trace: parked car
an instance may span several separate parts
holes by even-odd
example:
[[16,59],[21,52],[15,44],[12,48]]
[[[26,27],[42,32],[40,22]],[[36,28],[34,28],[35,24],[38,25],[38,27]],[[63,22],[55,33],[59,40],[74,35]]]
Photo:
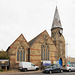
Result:
[[68,65],[64,65],[63,68],[64,71],[70,71],[68,72],[75,71],[75,64],[70,64]]
[[58,64],[54,64],[50,65],[43,70],[43,73],[50,73],[50,74],[54,72],[58,72],[62,73],[63,71],[62,67]]
[[19,62],[19,70],[22,71],[34,70],[38,70],[39,68],[39,67],[34,65],[33,63],[29,62]]

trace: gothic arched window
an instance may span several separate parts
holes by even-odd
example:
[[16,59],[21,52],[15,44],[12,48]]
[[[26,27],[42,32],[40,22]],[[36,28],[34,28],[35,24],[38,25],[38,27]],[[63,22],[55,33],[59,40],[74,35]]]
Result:
[[23,52],[23,61],[25,61],[25,49]]
[[49,48],[47,44],[43,45],[41,45],[41,60],[49,60]]
[[17,61],[19,61],[19,49],[17,52]]
[[43,48],[44,50],[44,45],[42,45],[41,48],[41,60],[43,60],[43,51],[44,53]]
[[17,61],[25,61],[25,51],[23,47],[24,46],[20,46],[17,51]]
[[22,49],[20,52],[20,61],[22,61]]

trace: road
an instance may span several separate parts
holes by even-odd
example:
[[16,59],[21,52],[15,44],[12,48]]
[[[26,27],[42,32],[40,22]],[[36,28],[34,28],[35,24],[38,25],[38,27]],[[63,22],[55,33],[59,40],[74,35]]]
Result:
[[75,75],[75,72],[68,72],[58,73],[46,74],[45,74],[41,72],[18,72],[14,73],[0,73],[0,75]]

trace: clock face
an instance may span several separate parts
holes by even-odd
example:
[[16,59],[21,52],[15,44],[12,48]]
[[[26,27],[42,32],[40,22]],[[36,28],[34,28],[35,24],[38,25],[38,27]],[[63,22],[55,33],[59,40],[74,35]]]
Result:
[[60,30],[60,34],[64,33],[63,32],[63,30]]

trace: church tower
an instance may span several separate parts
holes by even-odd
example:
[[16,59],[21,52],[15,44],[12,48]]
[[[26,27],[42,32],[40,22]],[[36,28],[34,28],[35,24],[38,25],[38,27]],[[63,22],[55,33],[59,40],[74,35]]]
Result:
[[58,57],[57,60],[59,61],[60,65],[65,65],[66,64],[65,53],[65,40],[63,34],[63,30],[60,19],[58,11],[57,6],[56,7],[55,12],[52,25],[51,32],[51,37],[57,49],[58,53],[57,52]]

